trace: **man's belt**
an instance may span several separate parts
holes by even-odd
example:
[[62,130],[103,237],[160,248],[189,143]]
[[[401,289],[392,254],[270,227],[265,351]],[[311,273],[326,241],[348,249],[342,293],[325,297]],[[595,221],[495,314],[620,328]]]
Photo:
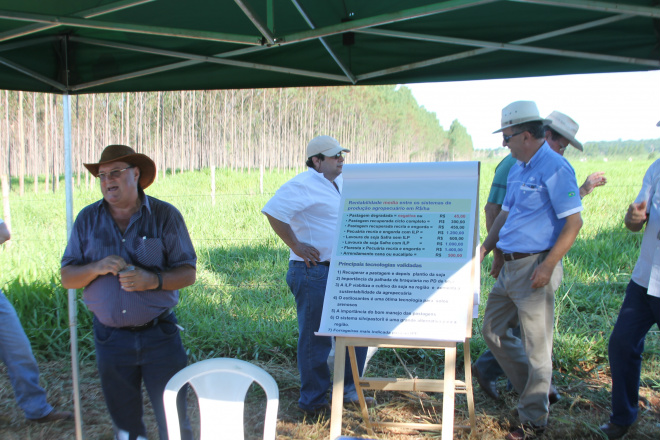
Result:
[[153,327],[157,325],[161,321],[162,321],[172,313],[172,309],[168,309],[157,317],[146,323],[141,325],[135,326],[119,327],[123,330],[134,331],[140,331],[148,329]]
[[319,265],[328,266],[330,265],[330,261],[317,261],[316,264]]
[[549,250],[545,250],[545,251],[533,253],[522,253],[518,252],[508,253],[503,253],[503,257],[506,262],[512,261],[532,256],[547,252],[549,252]]

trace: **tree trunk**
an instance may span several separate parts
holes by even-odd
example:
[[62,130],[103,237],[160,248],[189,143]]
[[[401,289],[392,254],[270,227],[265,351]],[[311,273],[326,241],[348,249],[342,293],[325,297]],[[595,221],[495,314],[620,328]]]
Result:
[[24,195],[25,187],[25,160],[26,156],[25,147],[24,116],[23,114],[24,110],[23,101],[23,91],[19,91],[19,144],[20,142],[19,151],[19,194],[21,197]]

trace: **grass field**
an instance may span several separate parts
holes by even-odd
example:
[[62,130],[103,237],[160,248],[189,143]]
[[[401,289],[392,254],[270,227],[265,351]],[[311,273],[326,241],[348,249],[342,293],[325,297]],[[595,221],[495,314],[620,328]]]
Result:
[[[296,172],[266,172],[263,183],[264,193],[260,193],[259,173],[217,171],[215,204],[211,197],[209,170],[160,179],[146,193],[174,204],[184,215],[198,255],[198,283],[182,291],[178,315],[191,361],[223,356],[236,357],[264,364],[277,378],[283,397],[278,432],[285,438],[321,438],[329,433],[323,423],[300,424],[301,420],[289,414],[297,399],[295,357],[297,331],[294,301],[284,281],[289,251],[271,230],[260,209],[276,189]],[[635,198],[650,160],[627,162],[574,162],[579,184],[593,171],[605,171],[609,183],[585,198],[584,227],[564,262],[564,281],[556,296],[556,324],[554,354],[555,381],[566,398],[552,409],[551,422],[556,424],[546,438],[599,438],[594,428],[607,418],[609,399],[607,341],[639,251],[641,236],[625,230],[622,219],[628,204]],[[59,263],[66,241],[64,192],[35,194],[28,183],[25,196],[10,193],[13,238],[0,252],[0,286],[16,307],[39,360],[62,371],[69,354],[69,339],[66,291],[59,285]],[[370,365],[368,375],[404,377],[409,373],[421,377],[441,377],[443,365],[441,353],[419,350],[398,350],[398,354],[381,349]],[[660,377],[660,340],[655,327],[647,339],[642,378],[648,405],[637,428],[637,438],[657,438],[660,433],[657,400]],[[505,402],[499,406],[485,399],[476,387],[479,438],[496,438],[505,431],[517,396],[504,392]],[[381,395],[378,400],[388,402],[384,409],[393,419],[409,413],[414,417],[431,418],[441,413],[433,396],[427,401],[416,396]],[[80,299],[78,303],[80,356],[85,365],[94,359],[90,314]],[[101,197],[98,188],[74,190],[74,212]],[[484,205],[496,163],[482,163],[480,204]],[[474,360],[486,348],[480,333],[481,315],[475,322],[470,354]],[[492,284],[487,260],[482,269],[482,314],[488,292]],[[424,434],[389,435],[381,438],[418,438]],[[457,405],[457,421],[467,413],[464,405]],[[1,400],[12,399],[3,390]],[[486,235],[482,217],[481,234]],[[355,426],[357,435],[365,433]]]

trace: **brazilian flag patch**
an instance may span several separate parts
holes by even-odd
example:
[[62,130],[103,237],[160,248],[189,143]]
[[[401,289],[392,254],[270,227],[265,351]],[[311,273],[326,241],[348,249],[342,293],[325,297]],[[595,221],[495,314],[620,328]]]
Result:
[[572,191],[568,193],[568,197],[573,197],[575,196],[575,192],[572,192]]

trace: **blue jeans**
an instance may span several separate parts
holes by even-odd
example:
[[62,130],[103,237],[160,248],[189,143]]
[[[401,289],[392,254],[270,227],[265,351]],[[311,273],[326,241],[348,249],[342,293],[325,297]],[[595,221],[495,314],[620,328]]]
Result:
[[[287,283],[295,298],[296,303],[299,334],[297,351],[298,357],[298,365],[301,381],[301,388],[299,401],[299,407],[306,410],[313,410],[328,404],[327,394],[331,384],[330,373],[327,363],[332,343],[330,337],[315,335],[320,326],[329,266],[318,265],[307,268],[304,262],[290,260],[286,279]],[[347,354],[346,359],[344,390],[346,395],[354,391],[354,381],[351,371],[349,358]],[[362,374],[367,351],[367,347],[355,347],[356,355],[360,375]]]
[[46,392],[39,384],[39,372],[37,363],[33,355],[29,341],[24,331],[14,308],[0,290],[0,322],[2,326],[0,333],[0,356],[7,367],[8,374],[13,388],[16,400],[28,419],[37,419],[47,415],[54,409],[46,402]]
[[[173,375],[186,366],[187,358],[180,336],[175,315],[173,313],[152,327],[141,331],[133,331],[104,326],[94,317],[93,325],[98,369],[105,399],[116,433],[120,430],[128,432],[130,440],[134,440],[139,436],[146,436],[146,429],[143,422],[142,381],[148,393],[158,426],[160,440],[168,440],[163,400],[163,395],[166,384]],[[181,438],[185,440],[192,439],[192,431],[186,413],[186,386],[179,392],[178,401],[179,423],[181,427]]]
[[626,290],[626,295],[609,341],[608,351],[612,380],[612,413],[610,417],[610,422],[623,426],[630,426],[637,419],[642,354],[644,350],[644,343],[646,335],[654,323],[660,325],[660,298],[647,295],[647,289],[630,280]]

